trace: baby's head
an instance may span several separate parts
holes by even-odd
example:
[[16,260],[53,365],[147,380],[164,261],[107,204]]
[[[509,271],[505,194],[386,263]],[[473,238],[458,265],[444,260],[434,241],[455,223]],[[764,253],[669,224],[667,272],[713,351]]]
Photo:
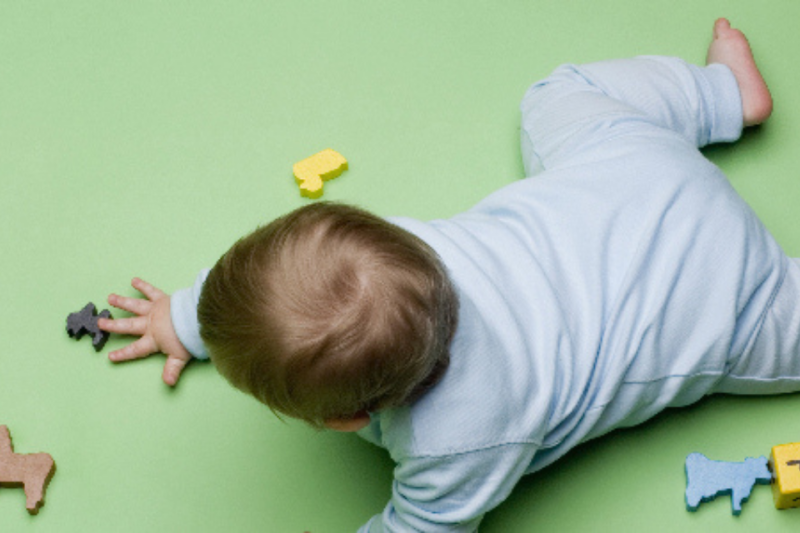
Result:
[[449,363],[449,344],[456,326],[457,298],[442,263],[432,249],[415,236],[363,210],[338,204],[316,203],[291,212],[238,241],[216,264],[205,282],[198,309],[202,337],[219,372],[234,386],[251,394],[277,412],[306,421],[316,427],[333,426],[332,422],[364,417],[367,412],[410,404],[438,381]]

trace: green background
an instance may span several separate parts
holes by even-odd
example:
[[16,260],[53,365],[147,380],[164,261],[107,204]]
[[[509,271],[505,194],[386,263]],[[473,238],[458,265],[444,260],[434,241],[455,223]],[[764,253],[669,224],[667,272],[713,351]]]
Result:
[[[198,270],[212,264],[237,237],[304,202],[291,176],[291,164],[329,146],[349,158],[350,170],[325,186],[325,199],[352,202],[386,216],[400,214],[427,219],[457,214],[495,189],[524,177],[518,150],[518,103],[528,86],[560,64],[646,54],[676,55],[702,64],[715,17],[726,16],[747,33],[775,99],[775,115],[765,127],[747,133],[739,144],[706,150],[791,255],[800,255],[800,66],[800,3],[791,0],[519,1],[356,1],[316,2],[138,1],[134,2],[2,0],[0,12],[0,424],[8,424],[18,452],[48,451],[59,465],[40,515],[28,516],[21,489],[0,488],[0,531],[255,531],[313,533],[353,531],[384,506],[389,496],[393,464],[384,452],[353,436],[313,431],[296,422],[281,423],[267,409],[229,387],[208,364],[192,363],[174,391],[161,382],[162,355],[122,365],[111,364],[104,354],[128,341],[114,337],[101,355],[94,352],[87,338],[77,343],[65,334],[65,317],[91,300],[103,308],[110,291],[134,296],[129,280],[138,275],[169,292],[191,284]],[[800,441],[797,396],[763,398],[716,397],[581,446],[546,471],[523,480],[511,497],[484,520],[483,532],[572,531],[798,531],[800,510],[776,512],[768,487],[756,487],[741,516],[731,517],[729,497],[720,498],[689,514],[684,507],[684,458],[694,450],[724,461],[768,454],[772,445]]]

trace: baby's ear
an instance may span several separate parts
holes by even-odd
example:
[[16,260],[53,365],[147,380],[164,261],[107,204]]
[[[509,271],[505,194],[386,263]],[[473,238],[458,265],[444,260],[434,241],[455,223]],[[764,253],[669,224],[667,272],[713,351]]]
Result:
[[367,411],[360,411],[350,418],[338,418],[325,420],[324,425],[329,429],[344,432],[356,432],[368,426],[370,422],[370,417]]

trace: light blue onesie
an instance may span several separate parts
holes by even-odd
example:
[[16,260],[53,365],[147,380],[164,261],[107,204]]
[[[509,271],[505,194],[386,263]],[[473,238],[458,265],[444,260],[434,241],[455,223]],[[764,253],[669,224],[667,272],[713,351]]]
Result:
[[[521,477],[547,466],[578,444],[618,427],[636,425],[669,407],[687,405],[712,392],[773,393],[800,389],[799,313],[795,312],[800,274],[718,168],[703,157],[697,147],[738,139],[742,126],[741,100],[732,72],[722,65],[699,68],[671,58],[646,57],[580,66],[563,65],[548,78],[532,86],[522,102],[522,148],[528,178],[502,188],[465,213],[446,220],[427,222],[395,217],[391,221],[424,239],[439,253],[450,273],[460,300],[459,326],[452,344],[452,363],[440,384],[410,407],[375,413],[361,436],[387,449],[397,464],[392,498],[382,514],[372,518],[360,532],[475,531],[484,514],[504,500]],[[197,357],[206,357],[198,332],[195,307],[205,276],[203,272],[194,287],[173,295],[173,322],[182,341]]]

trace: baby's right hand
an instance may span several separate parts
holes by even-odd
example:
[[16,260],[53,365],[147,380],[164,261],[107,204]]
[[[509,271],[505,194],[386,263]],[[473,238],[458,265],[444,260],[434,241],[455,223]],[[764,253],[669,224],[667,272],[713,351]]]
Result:
[[120,362],[143,358],[156,353],[165,353],[167,357],[162,378],[167,385],[174,386],[177,382],[181,373],[192,357],[179,340],[172,323],[170,312],[170,297],[159,289],[138,278],[134,278],[131,285],[144,295],[147,299],[130,298],[112,294],[108,297],[108,303],[117,308],[134,313],[136,317],[116,319],[98,319],[98,327],[108,332],[139,336],[139,338],[123,348],[109,353],[109,359],[114,362]]

